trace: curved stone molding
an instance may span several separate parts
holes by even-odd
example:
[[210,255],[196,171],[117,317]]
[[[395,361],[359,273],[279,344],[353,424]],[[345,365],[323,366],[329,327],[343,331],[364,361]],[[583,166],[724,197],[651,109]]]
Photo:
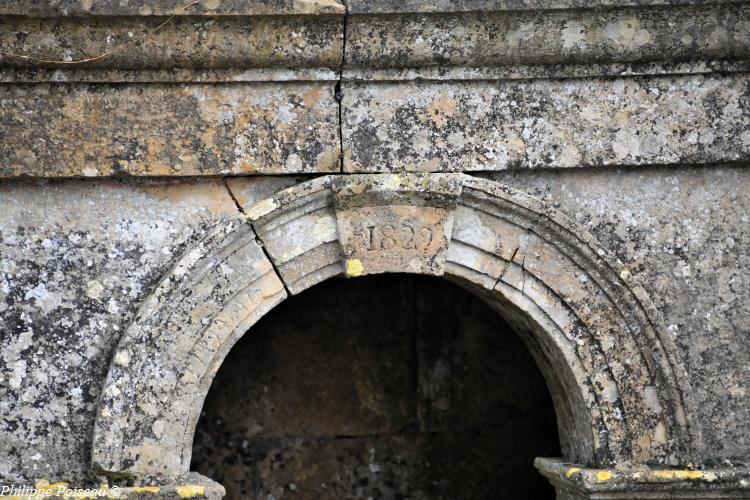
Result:
[[344,14],[346,6],[339,0],[266,0],[258,2],[249,2],[242,0],[225,0],[218,2],[199,2],[194,5],[187,2],[175,2],[171,0],[137,0],[124,2],[119,0],[101,0],[94,2],[82,2],[75,0],[36,0],[30,1],[0,0],[0,15],[39,17],[130,16],[146,15],[151,16],[167,16],[171,15],[182,16],[229,16],[252,15],[256,16],[291,15],[309,15]]
[[[465,176],[463,193],[458,207],[447,272],[462,277],[501,294],[535,318],[543,317],[557,328],[544,328],[547,335],[535,335],[545,351],[565,353],[568,365],[586,405],[575,409],[578,416],[588,407],[593,427],[593,463],[674,462],[685,456],[687,443],[684,408],[673,367],[674,347],[658,335],[646,311],[653,309],[643,290],[628,283],[630,277],[626,268],[600,246],[589,233],[560,213],[545,206],[541,201],[505,186]],[[522,301],[532,302],[539,311],[523,306]],[[552,370],[563,372],[557,364]]]
[[[676,464],[691,460],[683,397],[688,393],[672,346],[655,327],[653,306],[622,265],[580,227],[537,199],[503,185],[461,174],[324,176],[290,188],[244,210],[250,225],[221,227],[183,257],[141,309],[120,344],[111,367],[98,416],[94,446],[94,464],[108,473],[172,477],[187,473],[194,426],[211,379],[228,349],[258,318],[286,296],[279,277],[291,294],[300,292],[334,275],[358,276],[386,272],[408,272],[445,276],[473,290],[503,315],[523,337],[547,378],[557,411],[565,459],[589,465]],[[256,233],[279,278],[254,240]]]
[[181,258],[142,305],[115,352],[100,400],[94,432],[93,465],[99,470],[136,476],[177,477],[186,473],[190,462],[193,431],[213,376],[226,354],[239,337],[263,315],[286,297],[286,291],[257,242],[251,228],[241,220],[235,219],[221,224]]
[[[586,9],[593,4],[585,2],[577,8],[554,10],[549,8],[552,2],[544,1],[545,10],[535,8],[527,10],[477,9],[460,13],[392,13],[388,15],[356,14],[351,9],[346,32],[346,67],[354,69],[454,67],[477,68],[509,65],[568,64],[662,61],[686,61],[702,59],[746,59],[750,45],[750,32],[747,19],[750,8],[747,4],[706,2],[702,5],[687,5],[656,8],[640,6],[632,8]],[[418,2],[423,5],[433,2]]]

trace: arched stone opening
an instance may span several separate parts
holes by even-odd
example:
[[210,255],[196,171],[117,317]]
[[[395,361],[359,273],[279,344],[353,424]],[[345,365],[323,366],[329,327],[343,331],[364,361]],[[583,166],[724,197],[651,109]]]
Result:
[[670,341],[657,327],[654,311],[644,291],[634,283],[625,268],[580,227],[538,200],[502,185],[460,174],[327,176],[288,189],[245,210],[246,217],[221,224],[180,259],[145,302],[117,348],[100,402],[94,437],[93,467],[107,475],[154,482],[175,480],[188,472],[193,434],[205,395],[227,351],[246,330],[282,300],[332,276],[403,272],[443,276],[470,287],[508,319],[525,339],[547,379],[557,409],[564,459],[590,466],[673,464],[689,460],[689,423],[685,420],[683,376]]
[[483,301],[455,284],[434,277],[400,274],[383,274],[355,280],[329,279],[284,302],[259,321],[232,349],[212,382],[195,435],[191,468],[225,486],[228,498],[466,498],[554,498],[554,489],[531,466],[536,456],[561,456],[554,408],[545,381],[525,345],[507,322]]

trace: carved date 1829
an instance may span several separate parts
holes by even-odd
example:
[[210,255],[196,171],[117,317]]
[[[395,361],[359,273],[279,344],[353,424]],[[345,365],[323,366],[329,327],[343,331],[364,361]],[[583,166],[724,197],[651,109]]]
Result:
[[371,225],[365,226],[363,229],[362,239],[366,250],[371,251],[392,250],[396,249],[405,250],[424,251],[429,247],[433,240],[433,229],[428,227],[416,224],[404,223],[397,226],[391,224]]

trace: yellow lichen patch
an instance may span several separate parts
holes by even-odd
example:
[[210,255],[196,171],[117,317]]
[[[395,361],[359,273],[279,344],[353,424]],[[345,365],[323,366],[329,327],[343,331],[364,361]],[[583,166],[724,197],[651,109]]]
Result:
[[277,202],[272,198],[268,198],[261,201],[251,207],[246,213],[247,217],[253,220],[257,218],[267,214],[273,210],[277,208]]
[[599,482],[605,482],[611,480],[613,476],[611,472],[609,471],[598,471],[596,474],[596,480]]
[[354,277],[361,276],[364,271],[364,267],[359,259],[348,259],[346,262],[346,272],[347,276]]
[[566,478],[570,478],[575,474],[581,471],[582,469],[578,467],[571,467],[565,474]]
[[161,490],[160,489],[159,487],[151,486],[136,486],[130,488],[129,487],[130,491],[137,493],[157,493]]
[[702,479],[709,481],[712,481],[716,479],[715,473],[704,473],[703,471],[693,470],[657,470],[652,474],[661,479]]
[[203,486],[191,485],[183,485],[181,486],[176,486],[175,490],[181,498],[190,498],[199,495],[205,495],[205,489]]

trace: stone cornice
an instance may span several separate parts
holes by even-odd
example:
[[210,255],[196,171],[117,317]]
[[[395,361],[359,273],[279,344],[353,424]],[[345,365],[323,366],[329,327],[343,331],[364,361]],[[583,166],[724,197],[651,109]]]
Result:
[[723,5],[735,3],[742,3],[747,0],[599,0],[595,2],[587,0],[436,0],[427,1],[423,0],[344,0],[349,13],[387,14],[394,13],[404,14],[413,13],[442,13],[475,12],[528,11],[582,9],[604,9],[622,7],[682,6],[689,5]]
[[0,67],[34,69],[39,68],[133,70],[211,70],[231,68],[242,70],[260,68],[283,69],[298,69],[323,67],[336,68],[340,67],[343,51],[343,17],[325,14],[314,16],[261,16],[225,17],[177,16],[166,22],[164,18],[152,16],[126,17],[49,18],[41,19],[17,17],[0,18]]
[[116,16],[167,16],[171,15],[228,16],[260,16],[318,14],[342,14],[346,11],[342,0],[201,0],[193,4],[188,0],[130,0],[126,1],[114,0],[0,0],[0,16],[49,17]]
[[603,64],[618,63],[677,62],[706,59],[720,59],[733,60],[747,58],[750,53],[750,3],[741,4],[622,8],[602,10],[526,11],[437,14],[369,15],[350,15],[347,23],[345,67],[375,69],[386,68],[475,67],[503,67],[515,65]]
[[579,0],[467,2],[406,2],[398,9],[395,2],[349,2],[347,16],[342,5],[331,0],[308,1],[216,2],[205,0],[189,8],[175,2],[129,2],[126,8],[118,2],[6,2],[0,3],[0,80],[7,82],[62,81],[177,81],[330,80],[332,72],[353,80],[563,78],[633,74],[679,74],[745,71],[750,47],[750,2],[639,1],[613,0],[598,3],[595,8],[581,8]]
[[391,12],[394,2],[342,4],[327,0],[250,2],[203,0],[187,9],[187,3],[133,0],[123,7],[118,2],[33,2],[22,17],[18,5],[0,2],[0,177],[167,176],[415,171],[420,172],[492,171],[508,169],[747,163],[750,144],[746,95],[750,59],[750,2],[665,2],[608,0],[581,9],[578,0],[406,3],[402,13]]
[[0,0],[0,16],[51,17],[196,15],[201,16],[262,16],[316,14],[396,14],[479,12],[536,11],[583,9],[605,9],[625,7],[690,6],[723,5],[745,3],[745,0],[599,0],[595,3],[585,0],[361,0],[201,0],[192,4],[187,0],[130,0],[125,2],[118,0]]

